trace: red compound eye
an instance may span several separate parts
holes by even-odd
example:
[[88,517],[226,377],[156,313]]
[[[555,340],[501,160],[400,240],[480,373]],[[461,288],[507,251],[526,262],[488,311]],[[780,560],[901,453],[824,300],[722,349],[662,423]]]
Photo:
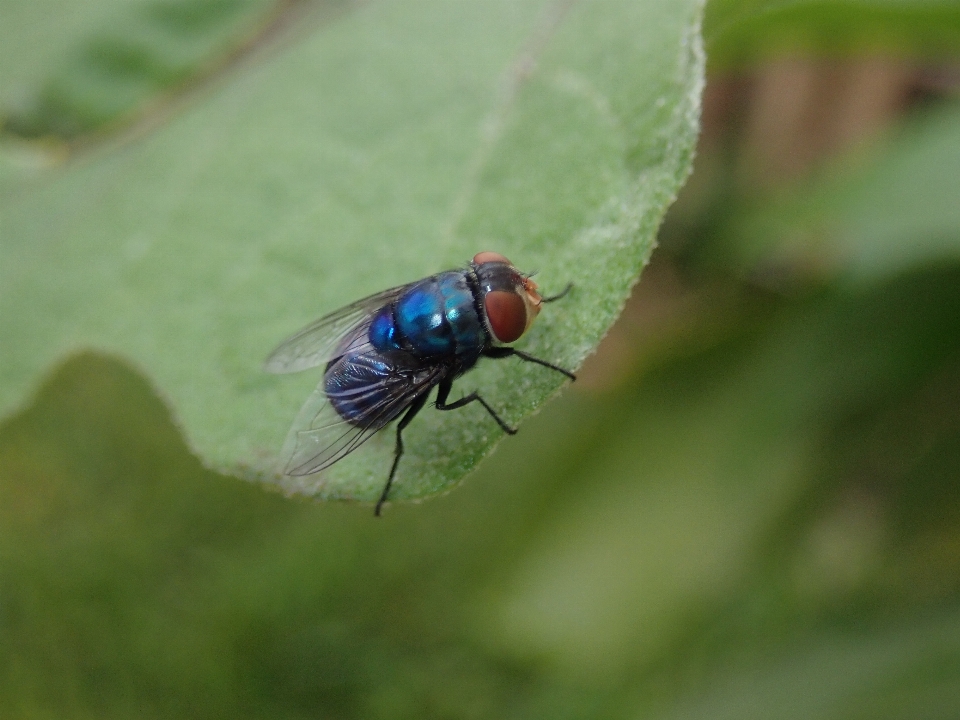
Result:
[[511,264],[507,258],[501,254],[489,251],[483,251],[475,255],[473,259],[474,264],[478,265],[490,262],[500,262],[508,264]]
[[525,331],[527,324],[527,310],[523,300],[517,293],[497,290],[489,292],[484,296],[484,303],[487,316],[492,332],[498,341],[504,343],[511,343],[518,339]]

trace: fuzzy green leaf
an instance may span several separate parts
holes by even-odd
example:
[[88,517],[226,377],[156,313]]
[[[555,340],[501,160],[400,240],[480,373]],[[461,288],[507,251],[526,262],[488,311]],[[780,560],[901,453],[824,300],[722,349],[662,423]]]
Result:
[[[538,280],[547,293],[574,281],[570,297],[548,308],[520,347],[566,367],[576,368],[614,321],[651,249],[660,219],[690,169],[703,77],[698,1],[551,3],[510,1],[472,4],[412,1],[364,5],[301,29],[293,40],[246,63],[155,132],[94,153],[7,192],[1,204],[3,244],[0,266],[0,412],[12,413],[51,366],[83,347],[117,355],[144,373],[170,405],[195,453],[211,468],[282,484],[285,490],[329,498],[376,499],[389,464],[393,441],[383,433],[316,481],[295,484],[278,477],[279,449],[298,408],[319,380],[319,371],[279,377],[262,373],[261,361],[278,341],[308,321],[366,294],[463,263],[481,248],[501,251],[523,269],[539,270]],[[412,427],[392,499],[417,498],[444,491],[469,472],[502,436],[482,408],[471,406],[455,413],[425,412]],[[478,388],[511,424],[530,414],[562,384],[562,378],[541,368],[507,362],[486,364],[460,381],[463,393]]]

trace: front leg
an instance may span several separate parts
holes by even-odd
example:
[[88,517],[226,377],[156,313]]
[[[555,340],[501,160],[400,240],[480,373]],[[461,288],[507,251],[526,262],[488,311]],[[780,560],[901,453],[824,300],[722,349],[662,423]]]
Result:
[[437,409],[442,411],[453,410],[464,406],[472,402],[477,401],[481,404],[506,433],[512,435],[518,431],[506,424],[493,409],[477,392],[473,392],[466,396],[458,400],[448,404],[446,401],[452,388],[452,379],[446,378],[439,384],[436,405]]
[[553,364],[549,362],[510,347],[490,347],[483,352],[484,356],[494,359],[501,359],[513,356],[517,357],[524,361],[535,363],[563,374],[575,382],[577,376],[569,371]]

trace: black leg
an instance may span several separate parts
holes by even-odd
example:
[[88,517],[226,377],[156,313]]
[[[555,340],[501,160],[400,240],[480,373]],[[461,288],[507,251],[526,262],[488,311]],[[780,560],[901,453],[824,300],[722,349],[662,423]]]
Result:
[[386,502],[398,465],[400,458],[404,451],[402,439],[401,435],[403,430],[412,420],[423,407],[429,394],[425,393],[415,400],[397,425],[395,455],[388,479],[375,508],[375,516],[379,517],[381,514],[381,507]]
[[457,409],[475,401],[479,402],[506,433],[512,435],[516,433],[516,429],[512,428],[503,421],[493,409],[477,392],[473,392],[458,400],[448,404],[446,400],[452,388],[452,380],[446,379],[439,384],[436,405],[437,409],[444,411]]
[[559,293],[552,296],[541,297],[541,303],[549,303],[560,299],[567,295],[573,287],[573,283],[568,283],[568,285]]
[[576,381],[576,375],[569,371],[546,361],[510,347],[492,347],[483,352],[484,356],[494,359],[501,359],[514,356],[524,361],[535,363],[548,368],[565,375],[572,380]]

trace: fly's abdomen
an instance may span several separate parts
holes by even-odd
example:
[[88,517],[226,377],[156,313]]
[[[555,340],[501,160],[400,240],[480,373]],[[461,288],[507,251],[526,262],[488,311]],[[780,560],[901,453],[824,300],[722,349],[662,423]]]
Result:
[[479,353],[485,341],[484,329],[477,313],[473,295],[463,272],[447,272],[427,279],[414,285],[399,298],[394,309],[393,317],[396,329],[413,352],[425,356],[449,356]]
[[388,305],[379,310],[371,321],[368,333],[369,341],[378,352],[385,353],[404,350],[401,336],[397,328],[392,307]]
[[397,413],[382,417],[379,408],[383,407],[390,398],[390,390],[384,381],[392,376],[394,368],[388,361],[371,353],[349,354],[340,358],[328,367],[324,377],[324,389],[327,399],[341,418],[354,425],[376,430],[393,420]]

